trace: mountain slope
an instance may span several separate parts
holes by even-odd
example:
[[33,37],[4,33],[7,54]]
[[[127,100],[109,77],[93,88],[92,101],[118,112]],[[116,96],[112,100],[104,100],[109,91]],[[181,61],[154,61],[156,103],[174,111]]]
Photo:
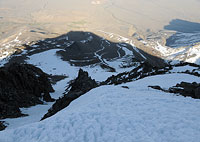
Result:
[[[88,72],[90,76],[103,86],[92,90],[75,100],[67,107],[49,118],[43,121],[39,122],[42,117],[51,107],[52,103],[47,103],[42,106],[35,106],[27,109],[19,108],[22,112],[31,115],[23,118],[11,119],[7,119],[1,120],[9,124],[7,129],[0,133],[0,141],[7,142],[12,142],[17,141],[22,142],[27,141],[34,142],[59,141],[77,141],[134,141],[132,140],[141,141],[186,141],[190,140],[196,142],[199,120],[198,114],[199,100],[177,96],[148,88],[148,86],[161,86],[163,89],[171,87],[183,81],[192,83],[195,82],[199,83],[200,69],[198,65],[175,61],[176,63],[167,64],[164,60],[153,56],[135,47],[132,40],[126,39],[122,37],[119,38],[119,43],[112,42],[88,32],[70,32],[70,33],[54,38],[42,40],[31,44],[24,45],[25,49],[11,56],[5,60],[1,61],[2,65],[7,66],[14,62],[32,64],[40,68],[48,74],[54,86],[55,93],[51,93],[51,97],[55,99],[62,96],[64,92],[66,96],[65,89],[76,76],[80,68]],[[123,84],[115,86],[111,85],[107,87],[107,84]]]
[[199,81],[199,78],[190,75],[178,74],[173,74],[169,75],[163,75],[153,76],[133,82],[125,84],[129,89],[120,87],[122,86],[103,86],[92,90],[73,102],[72,102],[70,106],[50,118],[40,122],[35,123],[14,129],[7,130],[0,132],[0,141],[7,142],[12,142],[16,141],[21,142],[27,141],[32,142],[45,142],[47,141],[52,142],[61,141],[59,142],[70,141],[76,142],[85,141],[127,141],[125,142],[134,141],[145,141],[149,142],[158,141],[167,142],[171,141],[192,142],[198,142],[200,129],[199,130],[200,121],[198,108],[200,107],[200,102],[191,98],[185,98],[181,96],[177,96],[148,88],[147,86],[159,84],[163,87],[170,87],[181,81]]

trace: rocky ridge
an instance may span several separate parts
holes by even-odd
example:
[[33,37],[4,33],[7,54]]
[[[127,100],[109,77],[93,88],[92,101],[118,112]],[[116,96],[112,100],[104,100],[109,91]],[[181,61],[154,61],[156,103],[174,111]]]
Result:
[[[99,83],[89,77],[88,72],[84,71],[81,68],[79,71],[78,76],[75,80],[71,81],[71,82],[66,90],[66,92],[63,97],[58,99],[54,105],[48,110],[48,114],[47,112],[42,119],[43,120],[51,116],[68,106],[71,102],[92,89],[103,85],[117,85],[137,80],[147,77],[157,75],[174,73],[173,69],[177,67],[184,67],[188,65],[191,67],[195,67],[196,68],[191,71],[189,71],[189,70],[177,72],[178,73],[191,74],[189,75],[199,76],[199,72],[195,72],[200,66],[195,64],[182,62],[172,65],[167,63],[165,67],[159,67],[153,66],[148,62],[141,62],[137,67],[132,70],[128,72],[123,72],[116,75],[113,75],[106,80]],[[170,91],[165,90],[161,88],[158,86],[149,86],[149,87],[167,92],[184,94],[185,97],[185,92],[181,92],[181,91],[177,92],[177,89],[174,88],[175,91],[172,91],[172,88],[170,88]],[[199,86],[194,86],[196,87],[195,89],[189,88],[192,86],[186,86],[186,89],[191,91],[189,96],[191,96],[194,98],[199,98],[198,96],[200,95],[196,94],[195,95],[197,96],[195,96],[190,95],[195,93],[193,92],[199,92],[198,87]],[[129,89],[127,86],[121,86],[124,88]]]
[[[41,120],[43,120],[55,114],[59,111],[63,109],[68,106],[71,102],[87,92],[94,88],[98,86],[98,83],[94,80],[89,77],[88,72],[86,72],[81,69],[80,68],[78,75],[78,77],[70,83],[66,92],[63,97],[59,98],[48,111],[43,117]],[[68,90],[69,88],[69,92]]]
[[5,67],[1,67],[0,70],[0,119],[9,118],[14,118],[22,116],[25,116],[21,112],[19,108],[24,107],[28,107],[33,106],[37,104],[43,104],[44,101],[48,102],[55,101],[51,97],[49,93],[54,91],[50,83],[50,81],[47,74],[45,73],[40,69],[32,65],[26,64],[19,64],[15,63]]

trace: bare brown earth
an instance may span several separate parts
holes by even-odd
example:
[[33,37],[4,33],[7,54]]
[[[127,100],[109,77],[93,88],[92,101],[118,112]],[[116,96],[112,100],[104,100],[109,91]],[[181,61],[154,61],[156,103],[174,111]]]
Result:
[[[128,38],[133,38],[132,36],[135,32],[141,36],[144,40],[148,36],[157,33],[161,40],[166,37],[159,33],[163,30],[163,27],[169,24],[172,19],[181,19],[194,22],[200,22],[200,13],[199,9],[200,5],[200,1],[196,0],[16,0],[0,0],[0,48],[10,48],[9,45],[19,46],[24,43],[50,37],[55,37],[73,30],[74,31],[89,31],[101,36],[108,37],[100,31],[105,31],[121,35]],[[144,45],[134,40],[136,45],[140,48],[147,50]],[[14,40],[14,42],[10,43],[9,42]],[[4,50],[0,52],[4,53]]]

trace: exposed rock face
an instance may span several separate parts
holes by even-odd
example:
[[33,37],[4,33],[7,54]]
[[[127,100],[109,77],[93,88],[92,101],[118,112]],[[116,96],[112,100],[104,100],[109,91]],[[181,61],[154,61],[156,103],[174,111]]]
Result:
[[129,82],[143,78],[149,76],[161,74],[164,74],[170,70],[170,67],[168,66],[160,68],[155,66],[153,66],[149,63],[148,62],[145,62],[141,63],[138,67],[134,69],[129,72],[124,72],[119,74],[115,76],[114,75],[110,77],[105,81],[100,84],[105,85],[107,84],[108,85],[114,84],[116,85],[124,83]]
[[9,118],[16,118],[22,116],[24,116],[24,114],[22,114],[19,108],[19,106],[13,104],[13,105],[8,103],[8,105],[6,101],[2,102],[1,100],[0,102],[0,119]]
[[200,85],[199,87],[195,89],[195,97],[199,99],[200,99]]
[[176,86],[171,87],[168,89],[164,89],[159,86],[147,86],[152,88],[155,89],[160,90],[165,92],[179,94],[186,97],[191,97],[196,99],[200,99],[200,84],[199,84],[195,82],[191,83],[185,82],[181,82],[181,83],[176,85]]
[[6,127],[7,126],[5,126],[3,121],[0,121],[0,131],[4,130]]
[[[156,75],[164,74],[169,73],[167,74],[174,73],[170,71],[174,69],[172,68],[179,67],[189,66],[193,67],[200,68],[200,66],[192,63],[189,63],[181,62],[177,64],[173,65],[167,63],[164,65],[163,63],[163,66],[155,66],[151,63],[148,61],[140,62],[136,61],[138,62],[138,66],[132,70],[128,72],[123,72],[116,75],[113,75],[110,77],[106,79],[108,80],[101,82],[101,85],[112,85],[112,84],[116,85],[133,81],[144,78],[145,77]],[[200,75],[198,72],[199,69],[195,69],[191,71],[189,71],[189,70],[177,72],[178,73],[182,73],[189,74],[200,77]],[[134,61],[133,62],[134,64]]]
[[70,88],[69,92],[64,95],[63,97],[58,99],[48,111],[48,113],[44,115],[45,116],[41,119],[43,120],[55,114],[59,111],[63,109],[68,106],[71,102],[80,96],[84,94],[94,88],[98,86],[97,82],[90,77],[88,76],[88,72],[86,72],[81,69],[80,68],[78,75],[78,77],[73,81],[71,83],[68,88]]
[[182,83],[178,84],[174,87],[170,88],[171,93],[172,92],[179,93],[184,96],[189,96],[193,98],[200,99],[200,93],[199,95],[200,91],[199,93],[200,84],[199,84],[195,82],[191,83],[185,82],[180,82]]
[[37,104],[41,104],[44,102],[41,100],[48,101],[53,101],[53,100],[49,94],[49,92],[53,92],[54,91],[52,87],[48,78],[48,75],[38,68],[33,66],[34,65],[23,64],[19,64],[15,63],[15,64],[8,65],[10,66],[0,68],[0,119],[9,118],[13,118],[17,117],[22,116],[22,115],[19,109],[21,107],[26,107],[33,106]]

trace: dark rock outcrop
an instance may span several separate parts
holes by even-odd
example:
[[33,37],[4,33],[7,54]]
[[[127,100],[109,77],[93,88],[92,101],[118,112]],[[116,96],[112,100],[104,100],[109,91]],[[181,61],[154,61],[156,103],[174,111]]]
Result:
[[200,99],[200,86],[196,88],[195,91],[195,97],[199,99]]
[[120,86],[125,89],[129,89],[129,87],[127,86]]
[[167,73],[170,69],[170,67],[168,66],[160,68],[161,67],[153,66],[149,63],[145,61],[146,62],[141,62],[139,66],[129,72],[127,72],[119,73],[118,75],[114,75],[110,77],[105,81],[100,84],[103,85],[112,85],[112,84],[116,85],[124,83],[129,82],[136,80],[141,79],[148,76],[163,74]]
[[3,121],[0,121],[0,131],[4,130],[6,127],[7,126],[5,126]]
[[9,118],[13,118],[18,117],[23,115],[20,111],[19,107],[28,107],[33,106],[37,104],[42,104],[43,100],[48,102],[50,101],[54,101],[51,97],[49,93],[54,91],[48,78],[48,75],[38,68],[28,64],[19,64],[15,63],[5,67],[1,67],[0,70],[0,119]]
[[182,95],[186,97],[187,96],[197,99],[200,99],[200,91],[199,93],[200,84],[195,82],[191,83],[185,82],[180,82],[182,83],[178,84],[174,87],[169,88],[170,92],[180,93]]
[[[172,73],[173,68],[177,67],[181,67],[188,66],[195,67],[197,68],[191,71],[185,70],[187,71],[182,71],[178,72],[177,70],[177,73],[181,73],[188,74],[200,77],[200,75],[198,72],[200,68],[200,65],[195,64],[191,63],[181,62],[174,65],[168,64],[167,63],[162,66],[156,66],[151,63],[147,60],[148,61],[138,62],[139,61],[135,60],[136,61],[134,65],[135,66],[137,66],[134,69],[128,72],[123,72],[116,75],[113,75],[110,77],[106,79],[108,80],[101,82],[101,85],[112,85],[112,84],[116,85],[133,81],[147,77],[157,75],[164,74],[168,74]],[[121,67],[125,67],[127,66],[123,66]]]
[[104,63],[101,63],[100,66],[103,70],[104,69],[109,72],[116,72],[115,68],[111,67],[108,65]]
[[147,86],[152,88],[154,89],[159,90],[160,90],[165,92],[177,94],[187,97],[191,97],[196,99],[200,99],[200,84],[195,82],[191,83],[185,82],[181,82],[180,84],[176,84],[176,86],[171,87],[168,89],[164,89],[159,86]]
[[150,86],[152,85],[148,86],[148,87],[158,90],[164,91],[164,89],[163,89],[159,86],[158,85],[154,86]]
[[94,88],[98,86],[98,84],[95,80],[91,79],[92,78],[88,76],[88,72],[86,72],[81,69],[80,68],[78,75],[78,76],[75,80],[70,83],[68,88],[70,88],[70,89],[63,97],[58,99],[48,111],[44,116],[42,119],[43,120],[55,114],[59,111],[63,109],[68,106],[71,102],[87,92]]
[[19,108],[19,106],[13,104],[13,105],[8,103],[8,105],[6,101],[2,102],[1,100],[0,102],[0,119],[9,118],[15,118],[20,117],[25,115],[23,114],[22,114]]

